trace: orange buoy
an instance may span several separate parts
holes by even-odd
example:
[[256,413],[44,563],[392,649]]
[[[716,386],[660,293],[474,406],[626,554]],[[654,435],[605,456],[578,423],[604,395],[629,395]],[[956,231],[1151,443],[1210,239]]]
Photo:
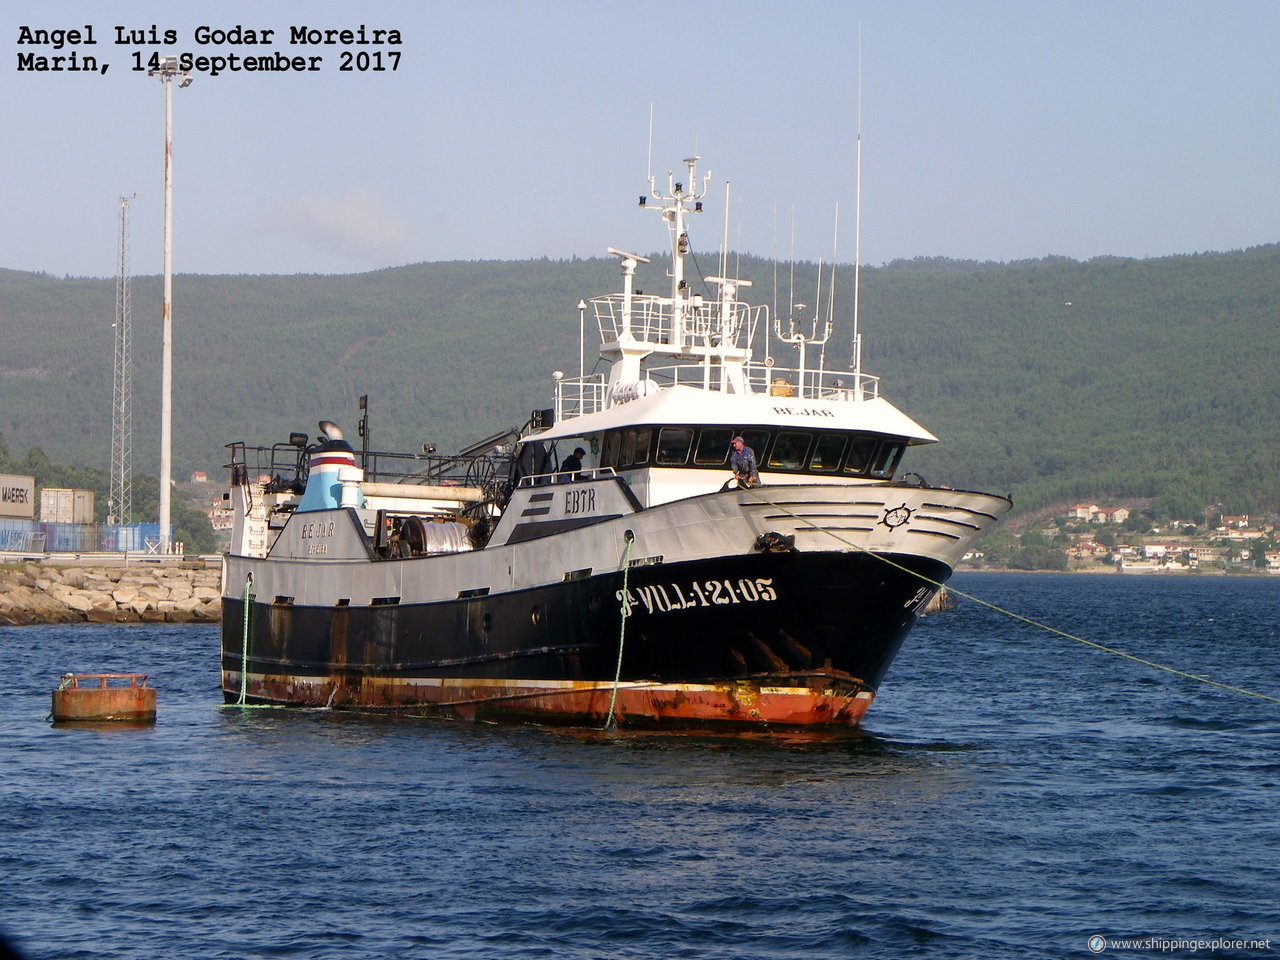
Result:
[[154,722],[156,717],[156,689],[147,686],[148,674],[103,673],[81,674],[68,673],[62,676],[59,687],[52,693],[52,717],[55,722],[74,721],[111,721]]

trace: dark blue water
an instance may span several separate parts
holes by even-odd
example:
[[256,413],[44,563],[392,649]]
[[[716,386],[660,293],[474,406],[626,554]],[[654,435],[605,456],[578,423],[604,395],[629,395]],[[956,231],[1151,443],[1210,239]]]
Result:
[[[325,712],[219,710],[215,627],[97,626],[0,629],[7,669],[0,718],[0,923],[28,958],[601,958],[1086,957],[1089,936],[1267,940],[1280,947],[1280,707],[1134,665],[967,603],[923,622],[909,640],[860,733],[835,739],[610,735],[440,722],[372,720]],[[1280,696],[1280,579],[963,575],[957,587],[1064,630],[1234,685]],[[46,721],[50,693],[63,671],[148,670],[160,692],[158,725],[144,730],[55,729]],[[1268,949],[1221,949],[1214,956],[1265,957]]]

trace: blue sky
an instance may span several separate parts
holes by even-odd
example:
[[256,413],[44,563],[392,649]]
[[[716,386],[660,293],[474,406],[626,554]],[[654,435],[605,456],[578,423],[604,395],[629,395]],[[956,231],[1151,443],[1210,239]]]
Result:
[[[320,72],[198,74],[190,88],[175,91],[175,270],[179,273],[350,273],[413,262],[600,255],[610,245],[646,252],[665,243],[655,216],[634,209],[645,184],[650,108],[654,115],[653,168],[660,177],[694,151],[713,174],[705,217],[692,234],[696,250],[719,249],[728,180],[731,246],[762,255],[831,260],[838,203],[840,262],[853,260],[859,29],[862,37],[863,263],[932,255],[984,260],[1112,255],[1144,257],[1280,242],[1280,75],[1274,50],[1280,27],[1278,0],[1199,2],[1119,0],[925,0],[558,2],[189,2],[8,0],[1,12],[9,57],[0,72],[5,230],[0,231],[0,267],[82,276],[115,274],[118,196],[139,193],[132,207],[132,266],[138,276],[161,268],[163,93],[161,83],[131,70],[132,52],[324,55]],[[340,73],[340,47],[292,47],[289,27],[354,28],[362,24],[401,32],[398,50],[398,71]],[[110,64],[107,74],[18,72],[18,53],[61,53],[17,43],[21,27],[63,29],[93,24],[99,44],[77,49]],[[198,46],[192,32],[200,25],[277,30],[274,44],[258,47]],[[156,47],[112,44],[115,27],[177,29],[178,44]]]

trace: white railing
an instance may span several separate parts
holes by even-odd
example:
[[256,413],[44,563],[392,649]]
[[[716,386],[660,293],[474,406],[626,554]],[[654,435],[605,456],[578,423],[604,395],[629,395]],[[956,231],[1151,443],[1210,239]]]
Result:
[[[815,399],[838,402],[858,402],[878,398],[879,377],[847,371],[786,368],[753,361],[741,367],[748,389],[752,394],[804,400]],[[555,384],[555,422],[559,423],[605,409],[608,386],[602,373],[583,377],[562,379]],[[646,379],[664,387],[679,385],[700,388],[708,387],[706,365],[690,362],[645,368]],[[712,366],[713,375],[709,387],[712,391],[720,388],[718,367]]]
[[629,298],[630,317],[625,316],[628,298],[621,293],[593,298],[590,302],[598,325],[602,344],[616,343],[627,329],[633,340],[658,347],[676,348],[714,343],[734,347],[745,330],[748,346],[757,325],[766,308],[732,300],[726,313],[723,301],[693,297],[682,302],[681,320],[676,330],[674,301],[667,297],[634,295]]
[[[744,365],[743,372],[751,393],[802,399],[815,399],[856,402],[878,397],[879,378],[865,374],[859,375],[849,371],[784,368],[753,361]],[[701,387],[705,384],[705,366],[700,363],[686,363],[646,368],[646,376],[664,386],[679,385]],[[712,389],[718,388],[718,377],[712,377]]]
[[595,374],[582,377],[560,379],[555,386],[555,423],[599,411],[605,408],[606,386],[603,374]]
[[562,484],[577,481],[595,480],[612,478],[617,475],[614,467],[598,467],[596,468],[585,468],[575,471],[558,471],[521,477],[517,483],[517,487],[542,486],[552,484]]

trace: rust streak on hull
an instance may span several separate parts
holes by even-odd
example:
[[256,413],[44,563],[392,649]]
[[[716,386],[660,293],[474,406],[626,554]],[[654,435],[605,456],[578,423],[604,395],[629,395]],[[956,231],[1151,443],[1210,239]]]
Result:
[[[621,682],[615,698],[613,684],[594,681],[454,680],[416,680],[364,677],[357,687],[328,678],[273,675],[250,677],[247,685],[250,701],[343,709],[392,711],[413,715],[555,724],[603,726],[613,699],[615,720],[620,726],[652,728],[689,727],[779,728],[802,729],[855,727],[871,703],[875,694],[854,678],[831,673],[815,673],[798,676],[695,683]],[[238,677],[227,676],[226,683],[238,685]]]

